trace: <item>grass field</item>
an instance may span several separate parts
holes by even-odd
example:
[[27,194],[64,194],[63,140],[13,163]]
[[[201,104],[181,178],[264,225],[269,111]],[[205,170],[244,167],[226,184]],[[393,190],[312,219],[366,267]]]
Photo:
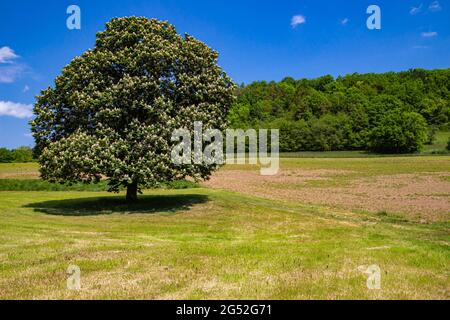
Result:
[[[0,299],[23,298],[70,298],[231,299],[251,298],[272,299],[449,299],[450,295],[450,188],[450,156],[426,156],[418,157],[283,159],[279,175],[265,179],[256,174],[253,166],[226,166],[201,188],[170,190],[148,190],[137,204],[131,206],[123,203],[123,197],[96,191],[17,191],[17,187],[4,187],[0,194]],[[37,177],[36,164],[16,165],[0,164],[0,179],[25,179],[25,184]],[[367,275],[361,272],[374,263],[381,268],[381,290],[369,290],[366,285]],[[75,291],[66,289],[67,267],[73,263],[81,268],[81,290]]]
[[450,153],[450,151],[446,149],[448,142],[450,138],[450,131],[440,131],[436,133],[436,135],[435,140],[432,145],[426,145],[422,153]]

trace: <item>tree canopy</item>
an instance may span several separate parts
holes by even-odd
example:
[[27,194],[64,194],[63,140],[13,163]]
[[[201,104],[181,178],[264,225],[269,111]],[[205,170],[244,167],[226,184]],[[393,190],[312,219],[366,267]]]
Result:
[[173,144],[170,137],[174,129],[183,128],[193,131],[193,121],[203,121],[203,128],[225,129],[227,114],[234,100],[234,84],[217,64],[218,53],[190,35],[180,36],[170,23],[142,17],[114,18],[106,24],[106,30],[97,34],[95,47],[70,62],[56,79],[54,86],[42,91],[34,108],[35,118],[32,122],[32,128],[39,156],[42,178],[54,182],[95,182],[106,176],[109,182],[110,191],[118,191],[121,186],[127,187],[127,200],[135,200],[141,187],[151,187],[163,182],[190,177],[197,179],[206,179],[217,165],[176,165],[172,163],[170,155]]

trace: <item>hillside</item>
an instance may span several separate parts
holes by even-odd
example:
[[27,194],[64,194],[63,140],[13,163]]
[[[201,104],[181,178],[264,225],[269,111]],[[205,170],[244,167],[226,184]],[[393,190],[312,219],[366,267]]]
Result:
[[[258,81],[245,86],[241,84],[237,94],[238,98],[228,118],[234,128],[264,127],[281,129],[281,151],[294,151],[369,150],[398,153],[413,152],[421,150],[424,144],[432,142],[434,133],[439,129],[448,129],[450,117],[450,69],[434,70],[413,69],[405,72],[377,74],[353,74],[336,78],[329,75],[314,79],[302,79],[298,80],[288,77],[279,82]],[[385,150],[380,147],[390,144],[394,146]],[[402,149],[395,147],[402,144],[409,145]]]

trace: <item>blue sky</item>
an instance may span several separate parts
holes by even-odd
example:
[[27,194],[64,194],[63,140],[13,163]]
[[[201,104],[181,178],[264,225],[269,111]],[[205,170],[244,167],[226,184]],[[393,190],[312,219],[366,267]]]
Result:
[[[96,32],[103,29],[106,22],[113,17],[135,15],[166,20],[175,25],[180,33],[187,32],[220,52],[219,64],[238,83],[248,83],[255,80],[280,80],[286,76],[297,78],[314,77],[330,74],[335,76],[350,73],[397,71],[420,67],[429,69],[450,67],[450,0],[400,0],[396,1],[358,0],[234,1],[173,0],[157,1],[148,0],[112,1],[97,0],[19,1],[2,0],[0,4],[0,146],[11,148],[23,145],[34,145],[29,133],[30,107],[41,90],[53,84],[53,80],[72,58],[93,47]],[[366,10],[371,3],[381,7],[381,30],[369,30],[366,26],[367,15]],[[81,30],[70,30],[66,27],[67,7],[73,3],[81,8]]]

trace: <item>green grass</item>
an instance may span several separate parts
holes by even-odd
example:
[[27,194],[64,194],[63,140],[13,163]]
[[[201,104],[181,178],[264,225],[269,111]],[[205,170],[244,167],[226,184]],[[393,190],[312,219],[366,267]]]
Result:
[[[375,213],[359,212],[318,205],[305,205],[297,202],[270,200],[224,191],[190,187],[189,183],[180,182],[182,189],[146,190],[137,204],[125,203],[123,193],[117,196],[101,191],[59,190],[29,191],[45,182],[30,179],[14,180],[0,180],[0,189],[17,191],[0,191],[0,299],[143,299],[434,299],[448,299],[449,290],[450,238],[449,220],[432,223],[418,223],[391,212],[381,211]],[[345,184],[353,176],[374,176],[385,174],[439,172],[450,172],[450,156],[426,157],[282,159],[283,168],[350,170],[346,178],[335,177],[337,185]],[[366,275],[360,271],[372,264],[380,266],[382,273],[381,290],[369,290],[366,286]],[[66,289],[67,269],[73,263],[81,268],[81,291],[74,291]],[[11,176],[33,175],[37,167],[30,164],[22,166],[0,165],[0,174]]]
[[366,176],[414,173],[450,172],[450,156],[424,156],[420,157],[389,157],[367,158],[304,158],[288,158],[282,159],[281,163],[283,167],[292,168],[342,170],[353,171],[349,174],[356,174],[359,176]]
[[432,145],[425,145],[421,152],[410,154],[379,154],[361,150],[351,151],[313,151],[291,152],[284,152],[280,153],[280,158],[371,158],[390,157],[388,158],[397,157],[412,157],[432,155],[449,155],[450,153],[446,148],[448,140],[450,137],[450,131],[438,131]]
[[438,131],[436,135],[435,140],[432,145],[426,145],[423,152],[425,154],[450,154],[450,151],[446,149],[448,141],[450,137],[450,131]]
[[[226,192],[198,189],[150,191],[138,204],[131,206],[123,202],[123,197],[111,197],[104,193],[86,192],[0,192],[0,298],[68,298],[123,298],[127,299],[142,298],[160,299],[173,298],[202,299],[206,298],[337,299],[362,299],[385,298],[391,299],[448,298],[448,264],[450,260],[448,224],[421,225],[390,219],[385,215],[367,215],[291,203],[271,201]],[[371,264],[378,264],[382,271],[382,290],[368,290],[365,284],[366,278],[360,269]],[[72,263],[81,267],[82,290],[78,291],[67,290],[65,269]]]

